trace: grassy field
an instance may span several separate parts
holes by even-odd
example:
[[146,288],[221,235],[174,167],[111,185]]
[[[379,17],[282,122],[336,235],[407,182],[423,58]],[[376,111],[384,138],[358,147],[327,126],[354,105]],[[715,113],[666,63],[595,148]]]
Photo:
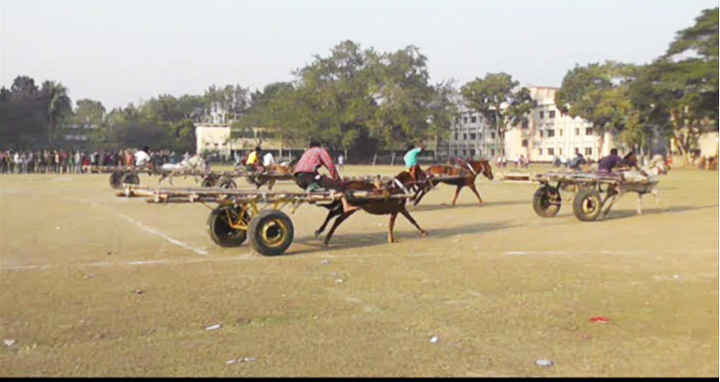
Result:
[[[624,196],[605,220],[587,223],[578,221],[567,204],[555,218],[540,218],[532,211],[531,198],[536,186],[478,179],[477,186],[485,202],[480,206],[471,191],[463,189],[456,207],[449,207],[455,189],[442,184],[409,212],[430,235],[424,238],[401,216],[395,230],[399,243],[387,244],[388,217],[357,213],[339,228],[326,251],[313,233],[323,220],[325,209],[304,205],[292,216],[296,240],[283,257],[265,257],[253,252],[247,243],[237,248],[216,247],[205,232],[209,209],[199,204],[162,206],[114,196],[106,175],[5,175],[0,178],[0,334],[0,377],[122,377],[127,376],[210,377],[403,377],[718,377],[718,183],[718,171],[672,170],[660,183],[661,206],[646,196],[643,216],[635,215],[636,195]],[[346,175],[398,173],[401,167],[346,167]],[[609,318],[609,323],[590,322],[595,315]],[[142,175],[143,184],[154,185],[157,179]],[[553,361],[549,368],[535,365],[541,359]],[[195,184],[187,179],[175,181],[176,186]],[[297,190],[294,185],[285,183],[275,188]]]

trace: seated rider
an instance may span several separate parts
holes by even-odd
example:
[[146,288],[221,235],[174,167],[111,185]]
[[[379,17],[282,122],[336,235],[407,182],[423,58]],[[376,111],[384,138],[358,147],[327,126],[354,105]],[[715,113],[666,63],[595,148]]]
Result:
[[[331,157],[327,151],[321,147],[320,142],[314,140],[310,142],[309,148],[302,156],[295,165],[293,176],[296,183],[299,187],[308,192],[320,191],[321,189],[338,191],[342,191],[342,182]],[[358,207],[350,206],[347,201],[344,195],[341,199],[343,206],[343,210],[347,212],[358,209]],[[318,171],[321,166],[325,166],[330,171],[330,177],[322,175]]]
[[610,175],[613,169],[620,166],[619,165],[622,159],[617,153],[617,149],[613,148],[608,156],[601,158],[598,162],[598,175]]
[[570,169],[579,170],[581,166],[587,163],[587,162],[584,157],[581,153],[578,153],[577,156],[573,160],[569,162],[568,166]]
[[257,171],[255,170],[261,171],[262,167],[259,162],[261,155],[261,147],[257,146],[254,150],[249,153],[245,162],[246,170],[251,171]]
[[411,143],[407,145],[407,151],[403,158],[405,163],[406,171],[410,174],[413,181],[417,181],[417,175],[419,170],[418,162],[417,158],[420,152],[424,149],[422,144],[417,146]]

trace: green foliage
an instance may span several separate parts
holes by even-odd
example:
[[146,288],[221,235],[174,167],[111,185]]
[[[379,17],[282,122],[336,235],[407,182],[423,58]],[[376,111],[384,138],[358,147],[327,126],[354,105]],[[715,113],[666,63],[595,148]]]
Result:
[[478,112],[489,122],[502,141],[506,130],[527,120],[527,115],[537,104],[531,97],[528,88],[518,88],[520,82],[512,80],[512,76],[505,73],[487,73],[483,79],[478,78],[464,85],[460,90],[466,105],[470,108]]

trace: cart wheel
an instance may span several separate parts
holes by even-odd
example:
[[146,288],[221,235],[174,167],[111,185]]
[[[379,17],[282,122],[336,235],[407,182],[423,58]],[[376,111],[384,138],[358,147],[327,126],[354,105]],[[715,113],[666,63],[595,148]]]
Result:
[[122,178],[122,183],[125,184],[136,184],[134,185],[140,184],[140,180],[137,174],[133,173],[126,173]]
[[552,217],[556,215],[560,208],[561,197],[558,191],[552,187],[546,185],[539,188],[535,193],[533,197],[533,208],[537,215],[544,217]]
[[110,178],[109,182],[112,188],[114,189],[118,189],[122,188],[122,184],[123,172],[119,171],[113,171],[110,176]]
[[573,211],[576,218],[582,221],[595,221],[600,214],[602,205],[602,201],[599,193],[595,189],[584,188],[579,191],[575,198],[573,205]]
[[237,186],[233,179],[229,177],[223,176],[219,178],[215,184],[215,187],[227,189],[235,189],[238,187]]
[[[241,208],[230,205],[218,207],[212,210],[207,222],[209,234],[212,240],[221,247],[231,247],[240,246],[245,240],[247,236],[247,230],[234,228],[230,226],[230,218],[234,222],[238,222]],[[242,221],[246,226],[251,217],[248,212],[246,211]]]
[[261,254],[267,256],[274,256],[282,254],[288,248],[292,242],[294,234],[294,230],[293,225],[289,217],[281,211],[275,210],[264,210],[251,219],[248,230],[254,249]]
[[207,175],[202,179],[201,183],[201,187],[207,188],[212,187],[214,186],[217,181],[217,177],[213,175]]

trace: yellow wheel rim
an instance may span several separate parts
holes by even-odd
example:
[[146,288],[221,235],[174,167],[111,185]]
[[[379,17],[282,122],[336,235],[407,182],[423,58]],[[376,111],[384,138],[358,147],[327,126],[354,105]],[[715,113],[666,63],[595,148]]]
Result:
[[277,219],[278,220],[272,220],[266,223],[263,227],[262,232],[262,236],[263,240],[267,246],[273,247],[277,247],[281,245],[287,230],[285,223],[281,220]]

